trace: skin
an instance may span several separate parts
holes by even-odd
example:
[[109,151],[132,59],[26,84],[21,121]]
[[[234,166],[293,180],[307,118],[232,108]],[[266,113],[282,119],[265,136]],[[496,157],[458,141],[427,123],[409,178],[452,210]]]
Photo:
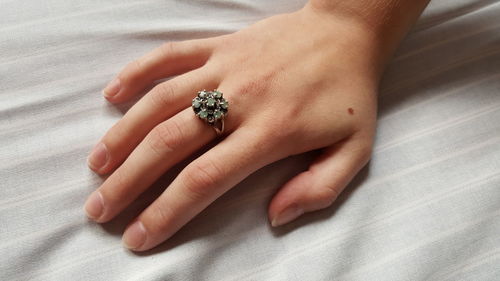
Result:
[[284,225],[302,214],[329,207],[350,181],[370,159],[376,125],[377,87],[385,66],[397,46],[429,1],[411,0],[317,1],[309,3],[297,12],[270,17],[236,33],[218,37],[165,44],[126,66],[103,92],[108,101],[115,103],[127,101],[159,79],[179,75],[172,79],[157,85],[129,110],[106,134],[95,147],[88,160],[89,167],[98,174],[111,174],[102,185],[90,195],[85,207],[88,217],[100,223],[111,220],[132,202],[167,170],[217,137],[213,129],[197,118],[190,107],[191,100],[200,89],[218,89],[229,102],[229,114],[225,122],[225,131],[218,144],[186,166],[166,190],[127,227],[123,237],[124,246],[136,251],[148,250],[165,241],[216,199],[259,168],[285,157],[321,148],[323,154],[305,171],[294,177],[277,192],[269,204],[268,215],[273,226]]

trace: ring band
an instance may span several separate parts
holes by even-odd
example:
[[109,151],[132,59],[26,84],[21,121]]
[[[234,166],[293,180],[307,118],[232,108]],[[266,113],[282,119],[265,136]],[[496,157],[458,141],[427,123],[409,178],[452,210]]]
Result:
[[223,93],[215,89],[216,90],[210,91],[203,90],[198,92],[196,97],[192,101],[192,107],[194,112],[196,116],[203,120],[214,129],[217,135],[223,134],[224,130],[224,120],[228,112],[229,103],[223,98]]

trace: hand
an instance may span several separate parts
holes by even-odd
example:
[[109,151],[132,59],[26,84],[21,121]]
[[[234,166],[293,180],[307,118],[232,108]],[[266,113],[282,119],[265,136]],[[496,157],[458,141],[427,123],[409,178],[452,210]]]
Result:
[[257,169],[285,157],[317,149],[324,149],[323,154],[304,172],[296,176],[283,186],[271,201],[268,213],[273,226],[285,224],[301,214],[328,207],[357,173],[369,161],[376,125],[376,92],[380,72],[374,51],[376,42],[372,33],[361,24],[323,12],[308,5],[300,11],[271,17],[233,34],[212,38],[166,44],[128,65],[104,91],[106,98],[113,103],[127,101],[158,79],[180,75],[156,86],[128,111],[123,118],[112,127],[95,147],[89,159],[90,168],[100,174],[112,173],[102,185],[88,199],[85,208],[89,216],[97,222],[105,222],[111,220],[171,167],[217,137],[214,130],[196,117],[190,107],[192,99],[200,89],[218,89],[229,102],[229,113],[225,123],[226,130],[219,143],[184,168],[166,190],[128,226],[123,239],[127,247],[140,251],[149,249],[166,240],[213,201]]

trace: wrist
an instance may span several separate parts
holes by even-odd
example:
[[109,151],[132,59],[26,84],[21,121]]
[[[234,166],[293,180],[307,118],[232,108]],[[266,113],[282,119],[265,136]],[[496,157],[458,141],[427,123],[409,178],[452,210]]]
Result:
[[430,0],[366,0],[362,1],[342,0],[310,0],[304,9],[327,21],[330,20],[336,22],[342,21],[361,37],[367,46],[366,51],[371,59],[376,72],[381,74],[396,49],[406,34],[422,12]]

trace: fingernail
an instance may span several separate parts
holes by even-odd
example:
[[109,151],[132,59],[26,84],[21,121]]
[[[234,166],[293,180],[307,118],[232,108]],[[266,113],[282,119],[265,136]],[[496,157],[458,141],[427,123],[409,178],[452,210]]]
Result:
[[287,223],[295,219],[304,213],[303,209],[298,206],[296,203],[292,204],[283,211],[280,213],[272,220],[271,225],[274,227],[282,225]]
[[93,149],[87,161],[89,166],[94,170],[102,168],[107,162],[108,158],[108,152],[106,146],[101,142],[99,142]]
[[107,85],[103,91],[103,95],[106,97],[112,97],[116,95],[120,90],[121,85],[120,80],[119,78],[115,78]]
[[125,232],[123,236],[123,240],[122,240],[125,247],[129,249],[136,249],[143,245],[146,239],[146,231],[143,224],[140,220],[138,220],[132,224]]
[[98,219],[102,214],[103,210],[103,199],[101,194],[99,191],[95,191],[90,195],[85,204],[85,210],[88,217],[94,220]]

